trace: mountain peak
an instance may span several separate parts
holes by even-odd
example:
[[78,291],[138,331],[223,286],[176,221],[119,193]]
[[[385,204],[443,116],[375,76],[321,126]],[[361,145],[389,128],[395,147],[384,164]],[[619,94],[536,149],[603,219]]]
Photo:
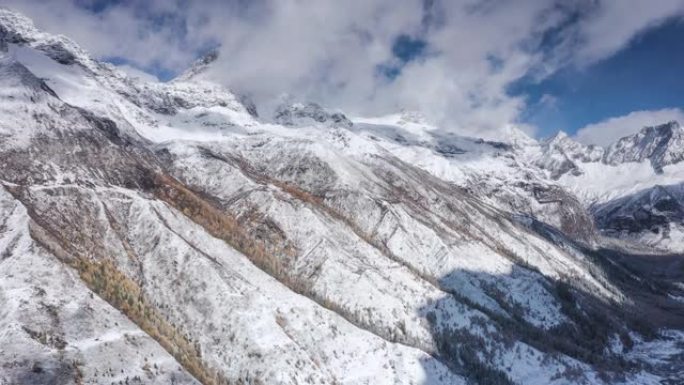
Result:
[[586,146],[576,141],[563,131],[558,131],[557,133],[541,142],[542,146],[548,150],[552,150],[566,152],[572,152],[585,151]]
[[570,137],[565,132],[561,130],[562,131],[559,131],[555,134],[549,138],[548,137],[547,141],[552,142],[564,140]]
[[602,158],[604,150],[600,147],[590,145],[588,146],[578,142],[563,131],[560,131],[553,136],[541,142],[543,154],[537,161],[538,166],[551,172],[552,179],[556,179],[568,172],[578,175],[582,173],[580,168],[578,162],[584,163],[597,161]]
[[615,164],[627,162],[641,162],[646,160],[650,161],[655,171],[661,173],[663,167],[670,164],[674,164],[684,160],[684,131],[678,122],[674,121],[670,121],[666,123],[654,126],[648,126],[643,128],[637,133],[633,135],[624,137],[608,147],[604,159],[607,164]]
[[351,127],[354,124],[342,113],[329,110],[321,106],[316,103],[310,102],[305,103],[288,101],[288,98],[284,103],[277,107],[274,116],[274,120],[278,123],[287,126],[295,126],[323,124],[333,126]]
[[640,130],[639,134],[647,136],[648,135],[654,135],[658,137],[668,137],[677,131],[681,131],[682,129],[680,125],[677,121],[673,120],[659,125],[653,126],[648,126],[644,127]]
[[32,20],[24,15],[4,7],[0,7],[0,32],[2,35],[3,39],[10,38],[16,38],[22,36],[39,34],[40,32],[36,29]]
[[584,146],[577,142],[563,131],[559,131],[551,136],[547,138],[542,140],[540,144],[546,148],[559,147],[557,148],[569,147],[567,146],[575,147]]
[[6,51],[8,44],[14,44],[29,47],[41,51],[54,60],[61,64],[69,65],[76,63],[91,71],[96,71],[97,63],[91,59],[88,53],[72,40],[62,35],[55,35],[44,32],[36,28],[32,20],[22,14],[9,9],[0,7],[0,51]]
[[173,81],[187,81],[207,71],[211,64],[215,62],[219,57],[219,50],[213,49],[205,54],[194,62],[190,67],[175,79]]

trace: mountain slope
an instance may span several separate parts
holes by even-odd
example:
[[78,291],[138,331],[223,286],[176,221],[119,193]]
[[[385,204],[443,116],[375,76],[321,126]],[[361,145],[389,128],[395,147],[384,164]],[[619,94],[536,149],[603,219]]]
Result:
[[[0,285],[7,331],[2,338],[12,348],[1,355],[4,382],[102,383],[119,381],[196,383],[465,384],[661,383],[681,376],[680,354],[684,340],[684,290],[674,277],[666,282],[638,267],[637,257],[615,249],[604,249],[582,202],[535,165],[541,146],[512,129],[504,142],[487,142],[442,131],[409,114],[381,119],[352,119],[314,104],[283,105],[274,122],[264,122],[244,99],[198,75],[212,60],[203,60],[183,77],[168,83],[140,83],[91,58],[70,40],[41,33],[20,15],[0,9],[0,75],[2,219],[0,263],[10,266]],[[47,270],[63,272],[31,287]],[[65,332],[63,321],[87,312]],[[645,321],[640,312],[659,315]],[[78,338],[80,328],[91,333]],[[80,362],[87,353],[93,362]]]

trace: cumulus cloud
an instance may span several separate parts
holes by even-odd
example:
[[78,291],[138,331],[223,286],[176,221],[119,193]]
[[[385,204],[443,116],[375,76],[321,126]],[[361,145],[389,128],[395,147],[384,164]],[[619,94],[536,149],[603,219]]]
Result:
[[[625,46],[642,31],[671,17],[681,16],[684,0],[661,0],[657,2],[594,0],[521,0],[516,2],[492,0],[352,0],[347,1],[327,0],[202,0],[162,0],[107,2],[91,0],[0,0],[0,4],[16,8],[34,19],[42,28],[70,36],[98,57],[119,57],[138,68],[179,72],[210,47],[218,47],[221,56],[207,75],[244,94],[250,95],[262,107],[284,94],[342,109],[351,114],[376,115],[403,109],[418,110],[436,122],[458,131],[491,137],[497,128],[516,121],[526,106],[525,99],[508,95],[507,86],[524,76],[542,78],[567,65],[586,65],[611,55]],[[396,44],[401,40],[419,42],[420,52],[415,56],[397,55]]]
[[684,124],[684,111],[676,107],[670,109],[635,111],[623,116],[610,118],[600,122],[588,125],[580,129],[575,135],[575,139],[586,144],[595,144],[603,146],[609,145],[619,138],[633,134],[639,131],[643,127],[666,123],[670,121],[677,121]]

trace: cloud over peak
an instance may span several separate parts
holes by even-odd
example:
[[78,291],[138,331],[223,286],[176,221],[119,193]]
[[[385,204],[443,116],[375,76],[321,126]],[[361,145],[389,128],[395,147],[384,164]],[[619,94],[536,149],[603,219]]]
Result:
[[591,124],[579,129],[575,137],[578,141],[587,144],[594,144],[602,146],[606,146],[611,144],[619,138],[635,134],[643,128],[649,126],[653,126],[673,121],[684,123],[684,111],[677,108],[672,108],[668,109],[654,110],[635,111],[623,116],[609,118],[600,122]]
[[7,0],[0,3],[25,13],[44,29],[70,36],[99,58],[124,58],[127,65],[153,72],[180,73],[202,53],[218,46],[220,57],[205,74],[265,105],[284,93],[343,109],[351,114],[377,115],[403,109],[419,110],[433,120],[470,134],[485,135],[518,119],[527,104],[522,97],[508,95],[507,86],[524,76],[543,77],[566,65],[586,65],[613,54],[646,28],[682,15],[684,2],[680,0],[662,0],[657,2],[592,0],[551,1],[547,0],[500,1],[448,0],[359,0],[341,1],[265,0],[199,1]]

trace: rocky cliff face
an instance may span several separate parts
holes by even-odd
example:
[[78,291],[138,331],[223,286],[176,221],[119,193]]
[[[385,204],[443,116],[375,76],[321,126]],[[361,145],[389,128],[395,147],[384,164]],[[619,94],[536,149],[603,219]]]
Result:
[[339,112],[332,112],[325,109],[315,103],[286,103],[277,107],[274,118],[275,122],[287,126],[309,126],[313,124],[322,124],[328,126],[345,127],[350,128],[353,124],[345,115]]
[[550,172],[550,177],[555,180],[559,179],[563,174],[570,173],[575,176],[581,175],[582,171],[578,163],[602,162],[605,151],[604,149],[596,146],[586,146],[575,141],[562,132],[560,132],[553,137],[541,143],[542,155],[535,162],[537,166]]
[[622,138],[608,148],[604,157],[604,162],[612,165],[629,162],[638,162],[649,161],[656,173],[662,173],[665,166],[676,164],[684,160],[684,129],[680,126],[678,122],[673,121],[657,126],[643,128],[640,132],[634,135]]
[[48,383],[359,384],[478,384],[656,383],[681,379],[684,330],[681,275],[662,280],[619,244],[607,242],[597,233],[583,201],[535,164],[541,146],[519,132],[496,142],[461,137],[406,116],[354,121],[314,104],[288,105],[279,110],[275,124],[260,121],[247,104],[224,87],[190,75],[168,83],[140,83],[95,60],[67,39],[43,34],[22,17],[5,10],[0,11],[0,35],[4,50],[0,62],[0,319],[4,332],[0,336],[0,383]]

